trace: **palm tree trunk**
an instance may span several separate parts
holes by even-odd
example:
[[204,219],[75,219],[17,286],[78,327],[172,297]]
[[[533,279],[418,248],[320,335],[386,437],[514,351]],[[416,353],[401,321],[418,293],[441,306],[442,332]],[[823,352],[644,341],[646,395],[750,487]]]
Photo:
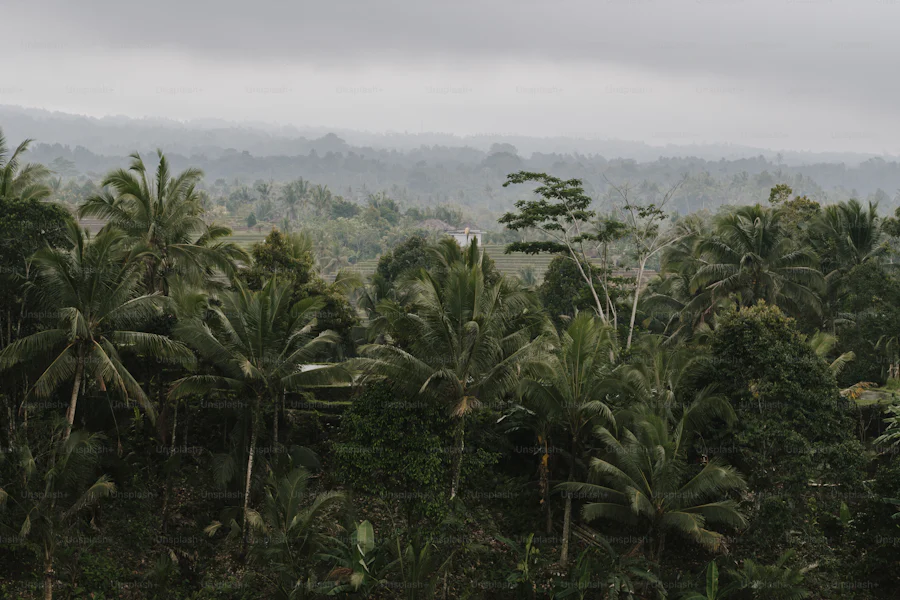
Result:
[[[22,428],[27,436],[28,430],[28,410],[26,402],[28,393],[28,389],[27,380],[23,380],[23,388],[22,393],[23,401],[20,406],[20,410],[23,416],[23,421]],[[16,411],[13,411],[13,415],[16,416]]]
[[[571,492],[567,491],[566,495],[562,536],[562,544],[560,556],[560,564],[563,568],[568,564],[569,542],[571,526],[572,500]],[[570,471],[569,482],[574,481],[574,464],[573,469]]]
[[865,421],[864,423],[862,406],[858,404],[856,406],[858,414],[859,420],[860,433],[859,434],[860,440],[865,447],[866,441]]
[[76,360],[76,367],[72,392],[69,407],[66,414],[67,424],[66,432],[63,441],[67,441],[70,435],[74,422],[76,407],[84,371],[84,351],[79,348]]
[[242,555],[246,556],[249,537],[249,533],[247,527],[251,481],[258,431],[258,416],[260,401],[257,397],[251,420],[251,436],[246,473],[246,477],[244,493],[243,524],[242,530],[243,534],[242,545]]
[[[567,491],[565,504],[560,561],[561,566],[565,567],[568,561],[570,532],[571,528],[572,502],[571,492]],[[570,460],[570,469],[568,481],[571,482],[575,481],[575,464],[577,453],[577,436],[573,439]]]
[[44,600],[52,600],[53,594],[53,582],[54,576],[52,555],[45,547],[44,571],[43,596]]
[[[18,317],[16,331],[16,338],[21,337],[21,330],[25,315],[25,311],[27,302],[27,292],[23,296]],[[30,263],[26,260],[25,267],[25,280],[27,281],[30,276]],[[7,339],[7,344],[12,342],[11,336]]]
[[170,454],[174,454],[175,449],[176,445],[176,435],[178,419],[178,415],[179,401],[176,400],[174,408],[174,411],[172,427],[170,445]]
[[[273,431],[273,444],[277,449],[279,438],[279,423],[280,405],[277,399],[274,406]],[[283,403],[284,396],[285,392],[282,392],[281,399]]]
[[544,445],[544,452],[541,458],[540,469],[540,484],[542,495],[542,502],[544,506],[546,518],[546,532],[548,535],[552,533],[552,514],[549,496],[549,455],[548,440],[545,436],[542,440],[539,436],[539,441],[543,441]]
[[[171,469],[167,469],[166,480],[164,492],[164,501],[161,516],[163,534],[167,531],[167,524],[170,501],[172,482],[172,474]],[[175,405],[168,460],[171,460],[175,453],[176,441],[176,433],[178,413],[178,400]]]
[[3,394],[3,403],[7,417],[7,443],[6,447],[12,447],[14,435],[14,414],[13,407],[15,403],[13,399],[15,397],[11,394]]
[[450,500],[454,499],[458,495],[462,460],[462,456],[465,448],[464,443],[465,428],[464,427],[464,416],[460,416],[457,431],[457,446],[453,456],[451,480],[451,487]]
[[191,414],[188,406],[186,404],[186,411],[184,416],[183,431],[183,445],[186,449],[188,447],[189,429],[191,423],[190,418]]
[[169,429],[168,426],[170,405],[164,392],[163,378],[161,373],[158,382],[157,392],[158,410],[158,416],[156,420],[157,433],[161,442],[165,447],[169,442],[167,438]]
[[659,570],[661,563],[661,559],[663,552],[665,544],[665,533],[660,531],[656,553],[656,557],[657,567]]

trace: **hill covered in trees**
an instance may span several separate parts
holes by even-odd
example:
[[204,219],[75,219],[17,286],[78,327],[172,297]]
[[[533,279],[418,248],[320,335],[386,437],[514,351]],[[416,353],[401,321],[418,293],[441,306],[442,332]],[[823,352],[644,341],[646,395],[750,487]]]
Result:
[[252,187],[256,180],[280,184],[301,178],[326,186],[349,201],[361,203],[371,194],[385,192],[401,203],[425,206],[451,203],[481,218],[487,227],[518,198],[515,193],[502,187],[506,174],[519,170],[551,172],[562,178],[581,178],[588,192],[600,202],[610,193],[610,181],[618,186],[627,182],[665,188],[685,176],[687,180],[671,209],[685,214],[699,210],[756,202],[778,183],[787,183],[798,193],[832,203],[853,198],[877,200],[885,209],[896,207],[895,193],[900,187],[900,164],[892,157],[786,152],[734,146],[649,146],[645,144],[604,140],[550,139],[509,136],[476,136],[464,138],[438,134],[369,134],[351,131],[305,130],[261,124],[238,125],[222,122],[182,122],[117,118],[98,119],[4,107],[0,111],[9,138],[17,142],[31,136],[42,141],[32,147],[33,158],[52,167],[60,178],[99,181],[105,173],[121,164],[134,149],[148,155],[163,146],[175,168],[197,167],[205,171],[207,184],[220,180]]
[[[498,203],[483,210],[475,199],[416,203],[384,186],[360,198],[329,190],[351,154],[307,155],[302,164],[335,163],[318,181],[285,158],[285,176],[245,183],[218,175],[215,159],[151,154],[55,156],[53,148],[10,147],[0,138],[0,371],[0,596],[14,598],[379,598],[886,599],[896,597],[900,532],[900,407],[900,275],[896,267],[898,220],[884,205],[827,194],[788,167],[750,175],[728,196],[693,205],[700,174],[683,175],[673,164],[518,156],[501,148],[445,170],[446,180],[476,187],[489,160]],[[455,228],[486,223],[494,246],[459,246],[435,221]],[[543,273],[499,269],[501,248],[543,264]],[[709,191],[738,175],[725,160]],[[55,179],[60,157],[76,164],[67,182]],[[368,164],[405,174],[374,150]],[[365,279],[349,268],[364,258],[375,263]],[[100,173],[88,182],[76,173],[93,160]],[[891,165],[852,167],[853,177]],[[236,240],[236,229],[258,233],[257,240]],[[236,154],[234,165],[270,160]]]

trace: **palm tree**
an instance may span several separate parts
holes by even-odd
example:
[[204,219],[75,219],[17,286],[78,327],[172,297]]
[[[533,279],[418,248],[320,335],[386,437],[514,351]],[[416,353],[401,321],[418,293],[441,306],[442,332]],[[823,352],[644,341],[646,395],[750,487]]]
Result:
[[[173,177],[167,158],[157,150],[158,164],[153,176],[149,176],[147,167],[139,154],[132,154],[130,168],[111,171],[103,181],[103,192],[88,198],[79,209],[79,215],[96,217],[108,221],[104,228],[113,228],[123,232],[128,246],[141,254],[144,267],[143,274],[146,293],[159,292],[167,297],[180,279],[191,285],[210,289],[223,287],[223,283],[215,278],[216,270],[233,276],[239,262],[249,260],[247,254],[235,244],[224,240],[232,231],[227,227],[205,223],[202,193],[196,187],[203,174],[199,169],[188,169]],[[165,401],[161,373],[156,388],[160,417],[158,422],[161,438],[165,439],[171,408]]]
[[[304,468],[296,468],[280,479],[271,472],[267,479],[264,498],[259,511],[249,511],[249,523],[251,530],[259,536],[254,542],[251,552],[251,561],[265,567],[260,572],[274,571],[272,583],[277,591],[276,598],[284,600],[304,599],[311,586],[311,568],[329,540],[324,531],[328,519],[347,499],[340,492],[323,492],[314,496],[310,504],[305,501],[312,495],[309,491],[309,474]],[[207,528],[207,533],[215,533],[218,523]]]
[[261,201],[267,201],[274,187],[274,183],[270,181],[271,182],[266,182],[262,180],[257,180],[254,184],[254,188],[259,195]]
[[657,415],[664,416],[674,423],[688,410],[693,415],[715,416],[730,424],[734,418],[733,408],[725,397],[715,392],[714,385],[700,386],[700,380],[709,365],[708,356],[696,348],[685,346],[671,346],[663,336],[647,335],[640,339],[632,360],[618,369],[616,375],[622,391],[630,398]]
[[487,281],[482,255],[474,244],[467,256],[475,262],[456,260],[432,272],[422,271],[400,284],[412,300],[407,306],[386,298],[378,303],[377,313],[382,322],[383,342],[360,347],[361,358],[353,362],[364,376],[377,379],[386,378],[412,397],[425,396],[446,404],[457,421],[455,447],[452,464],[450,498],[457,496],[464,448],[465,419],[485,401],[498,399],[515,387],[529,363],[541,355],[541,345],[533,334],[538,325],[539,313],[534,296],[518,287],[515,281],[503,278],[493,283]]
[[51,195],[54,199],[58,199],[60,191],[62,187],[62,176],[59,177],[51,178],[49,184],[51,191]]
[[317,185],[310,191],[311,202],[314,208],[317,217],[321,216],[323,212],[327,209],[331,201],[331,192],[327,186]]
[[816,242],[821,255],[829,257],[836,267],[852,267],[877,258],[887,252],[887,246],[882,244],[881,226],[877,211],[878,205],[869,202],[866,208],[855,198],[848,201],[826,206],[822,211],[814,227],[814,234],[811,239]]
[[687,464],[688,444],[692,430],[691,423],[699,420],[688,410],[675,426],[666,418],[647,410],[635,416],[628,426],[622,425],[617,431],[598,426],[595,432],[601,454],[590,462],[591,482],[561,484],[561,488],[598,499],[583,506],[583,517],[587,520],[605,519],[645,527],[655,547],[649,551],[649,558],[659,563],[662,557],[667,533],[675,533],[689,538],[710,550],[719,549],[723,535],[709,528],[712,523],[741,528],[746,522],[734,501],[726,498],[727,494],[744,489],[745,481],[733,468],[715,459],[708,462],[696,473]]
[[592,546],[581,553],[571,571],[569,587],[575,593],[568,593],[567,598],[577,594],[579,599],[592,598],[589,593],[597,589],[605,589],[607,594],[603,597],[608,600],[632,599],[637,597],[637,586],[644,586],[645,590],[655,588],[659,593],[658,597],[665,598],[663,583],[652,571],[646,557],[629,552],[618,553],[604,537],[597,535],[592,537]]
[[890,414],[884,420],[886,428],[883,434],[873,442],[877,445],[883,445],[900,446],[900,405],[891,405],[885,410]]
[[298,216],[298,208],[307,201],[310,186],[306,180],[300,178],[296,181],[287,183],[284,187],[282,197],[282,201],[287,211],[289,219],[293,222],[297,220]]
[[431,258],[429,269],[433,271],[440,278],[445,277],[454,266],[462,264],[471,269],[477,269],[481,271],[488,282],[498,281],[499,277],[494,268],[493,261],[484,252],[475,239],[468,245],[463,247],[450,237],[444,237],[434,245],[428,247],[426,251]]
[[[615,333],[591,314],[579,313],[555,343],[556,351],[537,377],[524,380],[520,389],[528,407],[540,414],[542,420],[558,423],[568,435],[570,452],[569,481],[575,481],[577,462],[584,435],[592,424],[613,422],[612,412],[605,402],[610,386],[616,348]],[[571,524],[572,496],[566,494],[560,563],[567,564]],[[542,462],[550,458],[545,455]]]
[[[75,525],[75,517],[81,512],[94,506],[103,498],[115,492],[116,486],[105,474],[94,480],[94,474],[103,436],[81,430],[68,435],[69,428],[63,423],[57,422],[54,433],[48,438],[50,443],[41,448],[34,448],[23,440],[9,448],[14,454],[10,462],[17,471],[4,486],[16,486],[21,481],[21,489],[0,488],[0,507],[12,511],[22,524],[10,532],[14,536],[27,540],[36,539],[43,562],[43,587],[45,600],[52,600],[55,576],[56,550],[60,538]],[[0,452],[0,461],[6,457]]]
[[58,315],[56,326],[15,341],[0,352],[0,369],[8,369],[22,363],[48,357],[53,358],[35,382],[31,392],[39,397],[48,397],[63,383],[72,382],[69,407],[66,414],[68,437],[74,423],[78,397],[85,382],[98,382],[102,389],[110,388],[120,393],[128,400],[136,400],[152,415],[152,409],[143,390],[123,363],[119,351],[128,351],[150,359],[190,365],[194,356],[184,345],[165,336],[140,331],[140,327],[153,317],[160,315],[164,297],[140,294],[140,271],[136,260],[130,260],[121,236],[116,230],[105,230],[93,238],[75,222],[69,222],[67,231],[70,250],[47,248],[37,252],[32,261],[36,274],[33,288],[38,303],[49,313]]
[[456,551],[449,554],[439,552],[437,547],[417,532],[412,535],[409,542],[405,546],[401,546],[401,539],[399,535],[395,538],[395,545],[391,548],[396,558],[387,568],[397,570],[400,577],[399,583],[404,590],[403,596],[404,600],[430,600],[434,598],[438,578],[449,570]]
[[319,357],[340,338],[332,330],[315,334],[315,314],[323,305],[320,298],[308,298],[291,305],[291,286],[272,278],[260,291],[250,291],[237,280],[235,290],[221,295],[221,306],[215,307],[208,323],[198,318],[185,320],[176,326],[175,335],[195,349],[219,373],[191,375],[174,382],[169,396],[175,400],[193,395],[219,392],[232,394],[246,402],[250,426],[250,437],[244,489],[243,522],[243,547],[245,551],[249,533],[247,527],[252,475],[262,409],[264,405],[276,406],[286,391],[295,390],[304,385],[345,375],[339,368],[309,368],[307,364]]
[[800,586],[804,579],[804,572],[785,565],[797,553],[793,550],[788,550],[783,553],[773,565],[760,565],[751,559],[745,559],[740,569],[728,571],[734,579],[734,589],[750,592],[748,596],[754,600],[801,600],[810,596],[810,592]]
[[877,260],[886,254],[889,245],[882,243],[881,221],[877,213],[877,204],[869,203],[865,209],[858,200],[853,199],[827,206],[822,210],[811,229],[810,241],[820,257],[826,284],[825,297],[829,320],[834,328],[834,322],[838,317],[842,301],[851,290],[848,284],[847,274],[857,266]]
[[830,370],[835,377],[838,377],[843,369],[851,362],[855,360],[856,356],[853,351],[845,352],[831,360],[829,360],[831,354],[838,342],[837,336],[825,332],[817,331],[807,340],[817,356],[827,362]]
[[235,272],[237,261],[247,261],[247,254],[236,244],[222,240],[231,234],[230,228],[205,222],[201,197],[196,187],[203,174],[199,169],[188,169],[173,178],[170,172],[168,161],[161,151],[157,151],[159,161],[154,178],[147,179],[147,168],[139,154],[132,154],[130,169],[116,169],[101,182],[105,189],[101,194],[88,198],[78,211],[79,217],[89,216],[107,220],[107,226],[121,230],[132,245],[143,248],[146,265],[146,283],[148,294],[157,291],[167,294],[173,277],[177,276],[208,284],[213,269],[218,269],[229,275]]
[[0,199],[16,199],[26,201],[37,201],[47,199],[53,191],[44,183],[51,173],[44,165],[30,163],[22,165],[21,160],[33,140],[27,139],[20,143],[10,156],[6,140],[0,128]]
[[393,312],[378,311],[383,302],[393,302],[393,306],[411,306],[413,299],[413,291],[410,286],[396,286],[376,271],[370,276],[368,284],[360,288],[357,304],[358,308],[362,310],[368,321],[366,334],[368,342],[385,343],[385,336],[390,330],[395,320]]
[[683,402],[682,393],[693,381],[706,358],[696,350],[685,346],[668,347],[663,336],[645,335],[636,346],[635,358],[621,368],[620,375],[624,383],[633,396],[657,413],[668,413],[675,406]]
[[824,289],[823,276],[817,268],[817,259],[813,253],[797,246],[786,233],[780,222],[780,212],[757,205],[741,207],[717,219],[714,234],[700,242],[699,248],[708,263],[697,271],[692,282],[692,287],[709,289],[719,295],[729,295],[737,298],[741,304],[751,306],[761,299],[797,314],[806,307],[818,312],[821,308],[818,293]]
[[519,393],[519,404],[514,405],[510,413],[500,418],[506,432],[512,432],[524,429],[533,433],[537,444],[537,452],[540,456],[538,465],[539,483],[539,488],[541,495],[541,504],[545,512],[546,522],[546,534],[552,534],[552,509],[550,501],[551,455],[556,451],[553,440],[560,429],[559,417],[556,405],[548,400],[545,395],[526,395]]
[[643,310],[660,321],[669,337],[681,340],[690,340],[699,332],[707,331],[714,325],[716,310],[727,298],[724,294],[717,298],[713,290],[696,285],[695,276],[707,263],[699,249],[700,242],[710,235],[706,220],[693,214],[676,222],[674,234],[678,240],[663,252],[660,263],[660,279],[651,283],[649,292],[643,301]]
[[334,274],[351,265],[349,253],[344,245],[339,240],[333,239],[326,247],[322,249],[321,257],[322,272],[325,274]]

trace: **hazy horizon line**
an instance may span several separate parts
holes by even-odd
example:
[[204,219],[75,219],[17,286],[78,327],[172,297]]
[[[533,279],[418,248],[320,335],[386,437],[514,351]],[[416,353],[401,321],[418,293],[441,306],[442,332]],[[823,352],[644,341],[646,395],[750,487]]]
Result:
[[[678,142],[616,137],[602,137],[598,134],[567,132],[551,135],[544,135],[521,132],[465,132],[426,130],[419,131],[390,129],[361,129],[347,126],[303,124],[255,119],[232,119],[221,117],[196,118],[181,118],[149,114],[139,115],[122,113],[96,114],[13,104],[0,104],[0,109],[32,116],[39,113],[53,117],[83,119],[99,123],[119,120],[138,125],[145,124],[180,126],[186,129],[224,128],[247,129],[257,133],[280,136],[284,139],[297,139],[316,140],[303,135],[311,133],[324,137],[330,134],[358,134],[385,138],[396,137],[439,136],[457,139],[463,142],[470,140],[486,141],[519,138],[523,140],[544,141],[601,142],[641,145],[654,150],[677,149],[684,151],[692,149],[710,150],[720,146],[747,153],[746,157],[762,155],[803,155],[824,156],[845,155],[862,158],[882,158],[899,159],[900,155],[883,152],[864,152],[853,150],[825,150],[780,148],[751,145],[729,140],[705,140]],[[34,139],[35,143],[63,143],[55,140]],[[292,131],[297,137],[287,136],[285,130]],[[567,153],[585,153],[572,148]],[[684,154],[676,157],[687,158],[691,154]]]

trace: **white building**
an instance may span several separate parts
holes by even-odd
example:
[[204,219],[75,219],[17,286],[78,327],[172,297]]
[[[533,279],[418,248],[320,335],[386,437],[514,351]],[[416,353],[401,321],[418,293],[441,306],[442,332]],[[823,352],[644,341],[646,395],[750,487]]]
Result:
[[474,238],[479,247],[483,245],[483,230],[471,229],[467,227],[467,228],[460,230],[452,230],[445,232],[449,235],[452,236],[459,245],[464,248],[468,247]]

